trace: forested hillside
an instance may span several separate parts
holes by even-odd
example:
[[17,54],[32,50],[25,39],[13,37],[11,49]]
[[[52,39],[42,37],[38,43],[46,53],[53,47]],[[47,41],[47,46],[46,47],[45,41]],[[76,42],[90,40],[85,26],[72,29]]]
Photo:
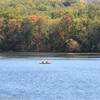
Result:
[[92,2],[89,1],[91,0],[86,0],[85,2],[81,2],[84,0],[1,0],[0,3],[0,51],[30,51],[51,52],[100,52],[100,4],[98,0],[92,0]]
[[45,15],[49,14],[47,15],[52,16],[52,13],[56,12],[59,8],[59,10],[64,10],[64,8],[67,8],[65,7],[72,5],[70,4],[75,2],[75,0],[69,0],[71,1],[67,0],[3,0],[1,1],[0,2],[0,6],[1,14],[0,12],[1,16],[2,14],[6,15],[10,14],[14,15],[12,14],[19,16],[17,15],[25,16],[34,14],[37,15],[41,15],[39,14],[44,15]]

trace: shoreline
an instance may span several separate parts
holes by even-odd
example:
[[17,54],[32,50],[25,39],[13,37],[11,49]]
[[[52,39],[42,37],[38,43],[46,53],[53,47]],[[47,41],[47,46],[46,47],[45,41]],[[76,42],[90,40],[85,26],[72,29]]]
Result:
[[60,57],[73,58],[100,58],[100,53],[93,53],[95,52],[89,53],[91,52],[83,53],[72,53],[58,52],[3,52],[1,53],[0,51],[0,56],[3,57]]
[[17,51],[9,51],[7,52],[0,52],[0,54],[8,54],[8,53],[10,54],[13,53],[11,54],[18,53],[20,54],[21,53],[26,53],[39,54],[83,54],[81,55],[88,54],[100,54],[100,52],[38,52],[26,51],[25,52],[21,51],[15,52]]

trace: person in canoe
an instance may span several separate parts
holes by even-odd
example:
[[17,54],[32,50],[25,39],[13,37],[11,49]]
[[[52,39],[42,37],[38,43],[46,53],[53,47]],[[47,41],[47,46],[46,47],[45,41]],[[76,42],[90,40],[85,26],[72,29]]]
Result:
[[46,60],[47,61],[42,61],[38,64],[52,64]]
[[46,61],[44,62],[47,64],[52,64],[50,62]]

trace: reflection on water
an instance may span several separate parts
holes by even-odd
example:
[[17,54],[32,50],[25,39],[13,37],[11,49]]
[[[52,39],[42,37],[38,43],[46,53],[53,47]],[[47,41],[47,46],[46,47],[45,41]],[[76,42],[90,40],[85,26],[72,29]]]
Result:
[[[85,58],[86,56],[83,58],[71,57],[58,55],[58,57],[56,53],[56,57],[54,54],[50,55],[46,54],[43,56],[43,54],[37,56],[33,54],[32,55],[26,54],[28,55],[20,54],[22,55],[16,54],[9,55],[7,54],[0,54],[0,100],[47,100],[100,100],[100,78],[99,80],[100,74],[100,60],[99,55],[96,59],[96,55],[94,58]],[[47,59],[53,63],[51,64],[39,64],[40,61]]]

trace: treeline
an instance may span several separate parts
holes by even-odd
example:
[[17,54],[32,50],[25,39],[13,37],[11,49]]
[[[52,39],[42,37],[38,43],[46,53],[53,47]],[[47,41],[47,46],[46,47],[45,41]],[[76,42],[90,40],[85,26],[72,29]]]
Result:
[[[67,9],[63,9],[63,12],[61,16],[57,17],[56,13],[54,16],[56,16],[53,18],[51,17],[47,14],[46,16],[40,15],[37,16],[37,15],[21,16],[16,15],[8,16],[2,15],[0,18],[0,51],[31,51],[50,52],[99,52],[100,50],[100,8],[99,4],[89,4],[85,5],[81,4],[74,4],[71,6],[65,8]],[[60,14],[62,13],[58,10],[57,13]]]

